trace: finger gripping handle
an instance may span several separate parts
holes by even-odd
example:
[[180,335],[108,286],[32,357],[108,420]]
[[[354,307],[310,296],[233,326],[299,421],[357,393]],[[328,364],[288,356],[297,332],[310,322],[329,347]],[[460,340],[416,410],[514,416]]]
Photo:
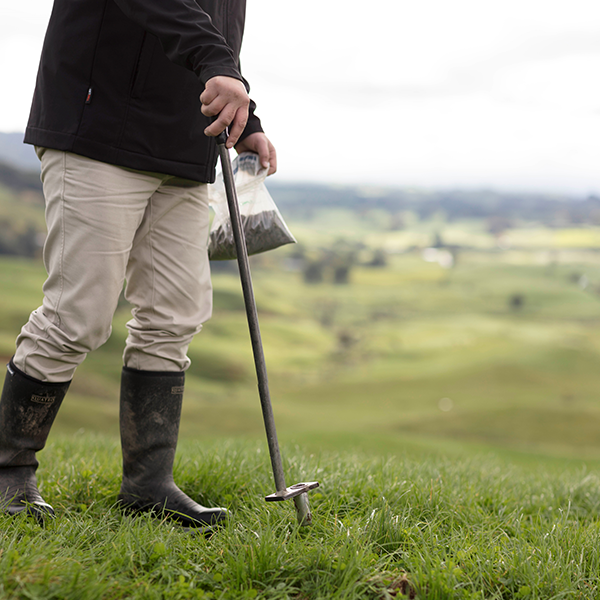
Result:
[[[216,136],[216,141],[218,145],[225,145],[229,135],[228,127],[226,127],[221,133]],[[213,116],[212,118],[211,116],[211,123],[213,123],[217,120],[217,116]]]
[[216,136],[216,141],[218,145],[225,145],[228,138],[228,129],[226,128],[225,130]]

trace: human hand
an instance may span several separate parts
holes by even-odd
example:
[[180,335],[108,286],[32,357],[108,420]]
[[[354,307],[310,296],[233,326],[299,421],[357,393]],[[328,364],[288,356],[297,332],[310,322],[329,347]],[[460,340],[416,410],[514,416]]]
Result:
[[269,168],[267,175],[275,173],[277,169],[277,157],[275,148],[265,134],[261,132],[256,132],[249,135],[236,145],[235,148],[238,154],[244,152],[253,152],[258,154],[261,165]]
[[199,98],[202,104],[201,110],[204,115],[210,117],[216,117],[213,123],[206,128],[204,132],[206,136],[217,136],[229,126],[229,136],[226,143],[226,148],[232,148],[237,142],[247,123],[248,117],[248,109],[250,100],[243,83],[237,79],[225,76],[214,76],[206,82],[205,89]]

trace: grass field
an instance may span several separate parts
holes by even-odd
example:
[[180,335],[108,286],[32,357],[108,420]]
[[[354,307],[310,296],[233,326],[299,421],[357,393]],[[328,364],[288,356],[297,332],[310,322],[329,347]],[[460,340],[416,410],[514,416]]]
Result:
[[119,480],[119,451],[116,439],[90,434],[58,439],[45,452],[45,465],[40,471],[43,493],[60,514],[42,529],[33,521],[0,517],[0,598],[165,599],[219,598],[310,599],[385,599],[405,597],[424,599],[525,599],[597,598],[600,591],[600,487],[597,473],[582,465],[517,466],[486,454],[460,455],[443,452],[397,452],[393,459],[376,458],[359,452],[321,451],[315,455],[286,444],[286,470],[291,481],[306,475],[320,479],[322,487],[310,494],[315,524],[306,530],[296,527],[292,504],[267,504],[261,498],[273,488],[266,468],[263,443],[221,440],[211,444],[183,441],[176,476],[184,490],[205,504],[226,506],[233,512],[229,524],[208,540],[156,519],[123,516],[115,506]]
[[[44,494],[62,516],[44,528],[4,519],[0,526],[0,597],[13,598],[382,598],[401,597],[401,592],[421,598],[599,598],[600,464],[600,269],[595,228],[545,231],[533,225],[509,232],[513,245],[501,251],[480,223],[450,224],[443,235],[446,242],[463,245],[451,270],[423,260],[420,248],[441,226],[439,222],[413,224],[411,231],[368,233],[371,221],[356,221],[352,215],[329,215],[315,223],[299,222],[292,227],[310,254],[343,234],[364,244],[347,284],[306,284],[287,247],[251,261],[277,425],[290,480],[320,479],[322,487],[311,495],[316,524],[309,532],[295,529],[291,506],[266,506],[261,497],[273,491],[239,282],[235,273],[214,272],[215,314],[191,346],[177,475],[185,490],[208,504],[228,505],[235,515],[227,529],[207,541],[144,518],[133,521],[114,508],[119,483],[118,402],[119,375],[129,309],[124,303],[115,316],[111,339],[81,365],[44,453],[40,473]],[[9,359],[20,327],[40,301],[44,271],[41,262],[7,257],[0,259],[0,356]],[[362,260],[376,248],[387,248],[387,265],[375,269]]]

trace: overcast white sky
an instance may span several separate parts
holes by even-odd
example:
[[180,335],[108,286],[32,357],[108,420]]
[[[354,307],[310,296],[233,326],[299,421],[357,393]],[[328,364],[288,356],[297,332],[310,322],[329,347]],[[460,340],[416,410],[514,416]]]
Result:
[[[596,0],[346,0],[247,0],[248,14],[242,64],[265,128],[279,150],[281,180],[439,187],[453,186],[600,194],[600,2]],[[52,2],[48,0],[3,0],[0,15],[0,131],[22,131],[26,124],[40,49]]]

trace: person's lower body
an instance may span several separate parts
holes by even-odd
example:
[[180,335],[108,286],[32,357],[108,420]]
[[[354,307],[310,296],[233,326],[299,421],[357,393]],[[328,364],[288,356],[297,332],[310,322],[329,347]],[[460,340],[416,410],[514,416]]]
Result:
[[[206,509],[189,499],[173,483],[172,472],[183,390],[184,373],[189,365],[187,350],[191,340],[211,314],[212,293],[207,252],[208,220],[207,186],[170,176],[124,169],[68,153],[51,150],[37,150],[41,158],[48,231],[43,257],[48,274],[42,306],[33,312],[19,335],[0,404],[0,509],[21,513],[36,502],[41,512],[52,512],[40,497],[35,484],[36,452],[42,449],[58,408],[76,369],[88,353],[103,344],[110,335],[112,318],[125,282],[125,296],[133,307],[125,349],[121,397],[121,429],[124,469],[120,500],[125,508],[166,512],[189,526],[212,524],[223,519],[226,511]],[[60,391],[51,405],[32,400],[43,396],[47,387]],[[30,387],[20,392],[25,380]],[[45,412],[35,413],[40,406]],[[34,415],[25,423],[26,415]]]

